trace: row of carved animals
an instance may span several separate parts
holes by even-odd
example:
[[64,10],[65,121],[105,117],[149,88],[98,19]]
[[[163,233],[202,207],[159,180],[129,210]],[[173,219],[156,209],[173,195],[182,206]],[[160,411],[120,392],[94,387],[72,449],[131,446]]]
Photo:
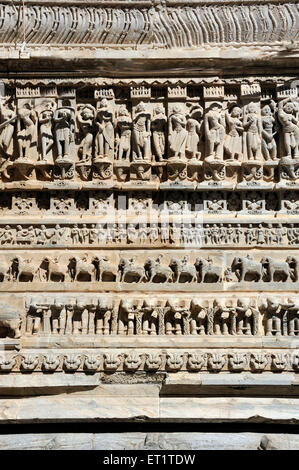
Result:
[[69,259],[69,263],[65,266],[57,256],[53,259],[47,256],[39,264],[30,259],[25,259],[20,256],[16,256],[10,261],[2,260],[0,264],[0,275],[3,281],[11,281],[15,282],[24,281],[36,281],[43,282],[54,281],[58,282],[71,281],[103,281],[134,282],[138,283],[147,282],[165,283],[194,282],[202,282],[217,283],[225,281],[229,282],[260,281],[273,282],[277,281],[288,282],[297,282],[299,278],[297,258],[290,256],[284,261],[278,261],[268,256],[264,256],[259,262],[254,260],[250,254],[246,256],[237,256],[233,259],[231,267],[215,266],[211,258],[206,259],[198,257],[194,264],[188,262],[187,254],[182,259],[172,258],[168,266],[164,266],[161,262],[163,255],[159,255],[156,259],[149,259],[142,265],[137,264],[134,257],[127,259],[121,258],[118,265],[112,264],[106,256],[95,256],[90,262],[86,254],[82,257],[74,256]]
[[108,335],[112,334],[127,335],[256,335],[276,336],[285,335],[299,335],[299,302],[297,298],[282,299],[273,296],[264,298],[258,302],[253,298],[243,297],[231,300],[221,298],[209,301],[195,297],[190,301],[177,298],[165,300],[159,300],[155,298],[143,300],[129,299],[121,300],[118,307],[113,299],[101,297],[98,301],[92,299],[88,302],[84,297],[75,301],[66,303],[58,299],[53,304],[38,298],[32,299],[27,306],[26,320],[21,312],[6,304],[0,303],[1,308],[0,317],[0,328],[8,330],[16,338],[21,337],[21,325],[24,320],[25,326],[22,330],[27,334],[58,334],[62,335],[73,334],[91,334]]
[[[181,160],[189,159],[199,160],[203,153],[207,161],[220,161],[226,158],[232,160],[277,160],[278,154],[289,159],[297,159],[299,155],[299,127],[298,122],[299,100],[288,97],[281,100],[277,103],[272,100],[254,101],[242,106],[235,102],[228,103],[225,110],[221,101],[210,102],[205,111],[199,103],[173,104],[170,108],[167,116],[164,106],[158,103],[151,109],[148,104],[140,101],[135,106],[132,114],[124,103],[117,108],[113,102],[104,98],[95,106],[89,103],[75,105],[73,99],[61,99],[58,103],[53,99],[45,99],[38,105],[31,99],[18,101],[17,106],[9,96],[0,103],[1,122],[0,147],[2,158],[2,172],[6,171],[8,161],[13,158],[30,160],[39,148],[38,159],[44,163],[52,160],[55,153],[56,164],[72,163],[74,146],[77,143],[78,160],[83,163],[89,163],[93,157],[95,163],[104,159],[143,161],[164,161],[166,157]],[[282,149],[278,152],[278,139]]]
[[225,244],[233,245],[245,243],[247,245],[284,245],[288,243],[292,245],[299,243],[299,228],[291,224],[277,224],[277,227],[272,224],[249,224],[245,227],[241,224],[223,224],[171,223],[149,224],[145,223],[97,224],[73,224],[73,226],[58,224],[52,227],[44,225],[17,226],[13,227],[9,225],[0,228],[0,245],[65,245],[69,243],[75,245],[83,245],[94,244],[103,245],[115,243],[138,244],[154,243],[187,245],[192,244],[200,246]]

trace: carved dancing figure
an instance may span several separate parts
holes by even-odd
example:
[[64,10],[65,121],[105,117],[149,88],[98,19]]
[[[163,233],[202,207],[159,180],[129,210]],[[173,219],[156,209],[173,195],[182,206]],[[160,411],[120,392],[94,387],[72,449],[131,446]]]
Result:
[[8,163],[8,160],[12,157],[13,153],[13,137],[15,129],[15,124],[17,117],[16,108],[12,101],[10,97],[9,97],[3,101],[0,101],[0,115],[1,119],[0,130],[1,131],[0,138],[0,152],[1,156],[4,160],[1,161],[2,165],[1,167],[1,171],[4,170],[4,166],[6,167]]
[[242,112],[241,108],[234,103],[225,113],[225,118],[228,129],[228,133],[225,138],[224,145],[224,149],[229,158],[233,160],[241,160],[242,152],[242,135],[244,128],[242,122],[241,123]]
[[96,115],[96,125],[98,130],[96,135],[95,142],[95,153],[96,151],[95,161],[105,158],[113,159],[114,155],[114,125],[113,123],[114,115],[112,110],[108,103],[107,99],[103,98],[100,103],[100,106],[97,110]]
[[169,117],[168,133],[169,149],[172,158],[178,158],[185,159],[185,149],[188,133],[186,129],[186,119],[181,110],[180,106],[176,105],[173,109],[172,113]]
[[82,105],[78,105],[77,110],[77,118],[78,126],[82,135],[82,138],[78,150],[79,159],[83,162],[90,162],[92,157],[93,145],[93,133],[95,116],[96,112],[93,106],[89,104]]
[[200,159],[199,144],[202,137],[202,127],[200,121],[203,115],[203,108],[199,105],[195,105],[191,107],[189,115],[187,118],[186,129],[188,133],[186,143],[186,153],[188,158],[195,159]]
[[49,153],[53,146],[54,142],[54,138],[52,130],[52,125],[54,117],[54,112],[57,104],[53,101],[45,101],[41,110],[38,117],[39,125],[39,130],[41,146],[41,160],[46,161]]
[[131,152],[131,144],[132,124],[132,120],[128,110],[125,105],[120,105],[118,112],[118,117],[116,123],[116,142],[118,147],[117,154],[117,160],[125,160],[129,161]]
[[165,154],[165,138],[167,118],[165,114],[164,108],[160,103],[154,108],[153,115],[151,124],[152,132],[152,136],[154,155],[157,157],[158,161],[163,161]]
[[280,101],[278,105],[278,119],[282,126],[284,149],[285,152],[284,157],[294,159],[299,157],[299,128],[298,117],[295,115],[296,107],[295,103],[290,96]]
[[204,119],[205,137],[206,137],[207,155],[206,160],[223,160],[223,155],[225,132],[225,123],[224,118],[222,112],[222,104],[215,102],[210,105],[206,112]]
[[28,103],[24,103],[20,109],[18,109],[17,134],[18,146],[19,154],[19,158],[28,158],[30,155],[30,151],[33,146],[37,141],[37,116],[32,103],[26,102]]
[[261,160],[261,142],[262,128],[261,119],[258,113],[257,103],[251,102],[245,108],[244,118],[243,123],[245,134],[245,139],[247,152],[247,156],[248,160]]
[[54,117],[56,142],[58,154],[56,162],[63,160],[67,161],[71,161],[70,152],[70,148],[71,144],[74,140],[74,132],[75,128],[74,115],[75,111],[73,107],[71,107],[69,100],[63,100],[61,107],[57,108]]
[[135,112],[135,116],[133,120],[133,161],[140,160],[144,160],[151,161],[151,144],[150,140],[151,132],[151,115],[149,111],[147,111],[145,103],[141,102],[136,106]]
[[265,104],[262,108],[262,121],[261,119],[262,125],[262,147],[263,155],[266,161],[271,160],[277,160],[277,146],[274,137],[276,133],[276,120],[274,116],[275,110],[275,104],[272,99],[269,104]]

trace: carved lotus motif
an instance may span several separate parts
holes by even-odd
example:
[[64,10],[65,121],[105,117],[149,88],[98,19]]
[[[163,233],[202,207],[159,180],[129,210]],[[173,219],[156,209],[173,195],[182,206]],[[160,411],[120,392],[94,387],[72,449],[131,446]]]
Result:
[[86,356],[85,358],[84,365],[88,370],[93,371],[97,370],[100,365],[100,360],[99,356]]
[[267,355],[264,353],[252,353],[251,357],[250,362],[251,367],[256,371],[260,371],[264,370],[268,363]]
[[120,366],[121,362],[121,356],[117,354],[113,353],[105,353],[104,356],[104,365],[106,369],[115,370]]
[[30,355],[25,355],[27,356],[22,356],[23,358],[21,362],[21,367],[25,370],[34,370],[37,365],[38,365],[39,361],[39,360],[38,356]]
[[288,362],[288,357],[286,354],[282,353],[276,353],[272,354],[272,365],[275,370],[279,370],[280,371],[284,370],[287,366]]
[[60,363],[60,358],[59,356],[51,355],[52,354],[45,356],[44,355],[43,368],[48,371],[52,371],[56,370]]
[[193,353],[188,355],[188,360],[187,365],[189,369],[194,370],[199,370],[205,365],[206,361],[206,354],[198,353]]
[[168,354],[167,355],[167,365],[169,369],[174,370],[178,370],[182,367],[184,362],[184,358],[182,354],[176,353],[170,353]]
[[226,361],[225,354],[219,353],[213,353],[209,355],[208,361],[208,365],[211,370],[216,371],[220,371],[224,366]]
[[162,356],[159,354],[147,354],[145,364],[148,369],[153,370],[159,369],[162,363]]
[[79,355],[75,355],[66,355],[64,359],[64,364],[66,369],[70,371],[73,371],[78,369],[81,364],[81,356]]
[[142,358],[137,353],[133,352],[125,355],[124,363],[124,367],[128,369],[134,370],[138,369],[142,362]]
[[234,371],[240,371],[244,370],[247,366],[248,362],[247,354],[243,353],[233,353],[229,354],[229,361],[228,363],[230,368]]
[[4,370],[8,371],[12,369],[15,366],[16,362],[16,356],[14,355],[12,356],[7,357],[5,356],[1,356],[0,359],[0,370]]

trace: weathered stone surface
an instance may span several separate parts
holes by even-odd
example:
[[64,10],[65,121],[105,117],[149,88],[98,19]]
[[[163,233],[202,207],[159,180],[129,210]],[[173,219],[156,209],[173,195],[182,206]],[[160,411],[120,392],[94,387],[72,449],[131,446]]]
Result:
[[[0,0],[0,337],[0,423],[65,422],[120,421],[164,423],[194,423],[298,423],[299,319],[299,191],[298,4],[294,1],[221,1],[214,2],[169,0],[163,1],[29,0],[15,4],[7,0]],[[0,448],[95,449],[242,449],[299,448],[297,435],[253,433],[164,432],[102,433],[35,433],[2,435]]]

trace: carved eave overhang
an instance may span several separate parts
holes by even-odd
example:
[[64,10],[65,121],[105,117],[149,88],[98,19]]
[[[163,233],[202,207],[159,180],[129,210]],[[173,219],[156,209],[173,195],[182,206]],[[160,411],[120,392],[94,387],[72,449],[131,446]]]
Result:
[[298,40],[299,20],[298,5],[295,0],[283,1],[272,0],[268,1],[253,0],[241,1],[201,1],[153,0],[149,1],[95,0],[80,1],[48,0],[26,0],[24,8],[21,2],[15,3],[8,0],[0,0],[0,73],[8,72],[16,75],[20,73],[43,72],[74,70],[79,74],[94,73],[114,77],[135,76],[172,76],[183,75],[188,69],[188,76],[201,74],[214,75],[221,73],[232,75],[246,65],[246,73],[259,73],[272,72],[282,67],[292,71],[298,66],[299,58]]

